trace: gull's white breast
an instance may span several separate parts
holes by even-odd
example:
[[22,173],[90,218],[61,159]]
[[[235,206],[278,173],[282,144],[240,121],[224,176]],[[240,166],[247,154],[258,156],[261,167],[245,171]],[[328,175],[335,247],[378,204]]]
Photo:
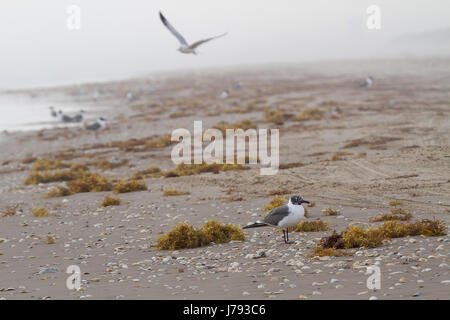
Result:
[[288,205],[290,212],[291,213],[284,218],[278,223],[278,227],[284,229],[297,225],[303,218],[304,220],[304,209],[302,205],[294,205],[290,202]]

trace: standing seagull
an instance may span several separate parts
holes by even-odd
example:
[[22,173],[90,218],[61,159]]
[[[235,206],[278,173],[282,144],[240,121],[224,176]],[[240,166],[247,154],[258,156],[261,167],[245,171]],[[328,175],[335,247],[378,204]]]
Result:
[[73,122],[82,122],[84,118],[84,115],[85,111],[83,110],[79,110],[81,111],[72,118],[73,120]]
[[219,96],[218,94],[218,98],[223,100],[228,98],[229,96],[229,90],[224,90]]
[[74,119],[72,117],[65,114],[60,110],[58,112],[58,116],[60,120],[60,121],[68,123],[70,122],[74,122]]
[[365,81],[366,82],[361,83],[360,86],[361,87],[367,88],[372,86],[373,82],[374,79],[370,76],[368,76]]
[[178,40],[180,43],[180,48],[177,50],[183,53],[188,54],[192,53],[193,54],[197,54],[195,50],[197,47],[203,44],[212,40],[226,35],[227,33],[222,34],[218,36],[209,38],[202,40],[200,40],[189,45],[185,39],[168,21],[163,15],[161,12],[159,12],[160,18],[162,22],[169,30]]
[[51,116],[55,118],[59,115],[58,114],[54,108],[55,107],[51,106],[49,107],[51,114]]
[[97,121],[91,124],[85,126],[85,129],[91,131],[96,131],[102,128],[106,125],[106,120],[103,118],[101,117],[97,119]]
[[301,196],[294,196],[290,199],[288,204],[276,208],[269,212],[267,216],[261,221],[247,225],[242,229],[255,228],[260,227],[269,226],[281,229],[283,232],[284,240],[286,244],[289,244],[288,228],[292,227],[298,224],[301,220],[305,218],[305,212],[302,203],[309,203],[307,200],[303,200]]

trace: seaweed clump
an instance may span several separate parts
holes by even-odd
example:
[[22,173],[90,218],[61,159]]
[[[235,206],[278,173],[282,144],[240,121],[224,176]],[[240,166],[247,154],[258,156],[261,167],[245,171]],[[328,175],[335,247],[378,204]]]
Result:
[[47,217],[48,215],[48,213],[46,209],[44,208],[32,208],[32,215],[36,217]]
[[70,169],[59,171],[54,172],[44,171],[43,172],[32,170],[30,173],[29,177],[24,180],[24,184],[26,185],[44,183],[58,182],[65,181],[69,181],[79,179],[88,174],[89,174],[89,170],[86,166],[80,165],[71,165]]
[[392,207],[396,207],[402,204],[401,203],[399,200],[398,200],[393,200],[389,202],[389,205]]
[[318,220],[310,221],[302,221],[299,223],[289,231],[296,232],[313,232],[326,231],[330,228],[329,227],[328,223],[321,220],[322,219],[316,219]]
[[335,251],[339,249],[365,248],[376,247],[380,246],[384,241],[393,238],[397,238],[411,236],[437,236],[446,235],[447,227],[444,222],[434,219],[424,219],[411,223],[402,223],[394,220],[390,221],[386,221],[380,226],[365,229],[355,226],[349,226],[346,230],[338,235],[335,230],[331,236],[323,238],[313,251],[313,255],[334,255]]
[[174,250],[199,247],[207,245],[212,242],[217,243],[226,243],[232,241],[241,241],[245,240],[245,234],[241,231],[239,227],[231,224],[223,224],[212,220],[205,223],[201,228],[197,229],[185,223],[178,224],[167,233],[159,237],[156,248],[159,250]]
[[294,162],[290,163],[280,164],[279,169],[283,170],[288,169],[299,167],[303,166],[303,163],[299,161],[298,162]]
[[60,186],[53,188],[52,189],[49,193],[45,195],[45,198],[62,197],[71,195],[71,193],[68,188]]
[[394,220],[399,221],[409,221],[412,217],[412,216],[407,210],[394,206],[392,207],[391,208],[391,213],[383,214],[369,219],[370,222],[375,222],[390,221]]
[[48,234],[47,239],[45,242],[47,244],[54,244],[56,243],[54,237],[49,235]]
[[235,130],[240,129],[244,130],[245,131],[249,129],[257,129],[257,124],[248,119],[245,119],[240,121],[233,124],[229,124],[226,122],[222,122],[215,125],[212,128],[220,130],[223,134],[225,134],[227,129]]
[[107,195],[103,200],[101,204],[98,206],[104,207],[120,205],[121,204],[121,200],[117,198],[114,198],[109,195]]
[[311,256],[317,256],[321,257],[326,256],[345,256],[350,254],[345,249],[345,243],[344,245],[342,234],[339,234],[334,230],[331,236],[322,238],[319,244],[313,250]]
[[167,190],[163,190],[163,196],[174,196],[187,195],[191,194],[188,192],[180,191],[172,189],[165,189]]
[[143,191],[148,190],[147,187],[143,181],[135,180],[122,181],[124,180],[120,181],[114,186],[113,190],[114,194],[123,193],[133,192],[138,191]]
[[353,154],[352,152],[342,151],[338,151],[333,154],[331,158],[328,158],[324,161],[336,161],[343,160],[343,156],[351,155]]
[[330,256],[340,257],[350,255],[348,254],[350,253],[343,249],[327,248],[324,247],[320,245],[317,245],[313,250],[311,256],[315,256],[319,257]]
[[203,232],[204,232],[207,238],[210,242],[219,243],[227,243],[231,241],[241,241],[245,240],[245,234],[241,231],[240,227],[232,224],[231,223],[225,224],[220,223],[213,220],[209,220],[202,227]]
[[24,164],[29,164],[34,162],[39,159],[36,158],[31,156],[26,158],[25,158],[21,160],[21,163]]
[[68,182],[67,185],[68,189],[71,194],[79,193],[92,192],[111,191],[112,185],[106,178],[98,174],[88,174],[78,179]]
[[336,216],[340,214],[340,210],[335,210],[330,207],[325,208],[327,209],[322,210],[322,214],[328,216]]
[[282,197],[278,196],[276,196],[268,203],[270,204],[265,205],[264,208],[265,211],[269,211],[273,210],[273,209],[286,204],[286,200]]
[[116,162],[106,159],[100,161],[96,164],[97,168],[98,168],[102,170],[113,169],[121,167],[127,164],[128,164],[128,160],[123,160]]
[[44,158],[40,158],[33,162],[31,169],[33,171],[46,171],[50,170],[63,169],[71,167],[71,164],[60,161],[62,160],[57,160]]
[[422,219],[422,220],[409,223],[401,223],[397,221],[386,221],[380,228],[386,237],[392,238],[396,238],[410,236],[416,236],[420,235],[427,236],[437,236],[446,235],[447,227],[443,221],[435,219],[432,220],[428,219]]
[[344,245],[346,249],[353,248],[368,248],[380,246],[386,238],[386,236],[383,231],[379,228],[375,227],[367,229],[360,228],[356,226],[349,226],[342,234],[342,240]]
[[203,246],[209,243],[205,234],[200,230],[198,230],[191,226],[185,223],[181,223],[174,227],[167,233],[163,235],[158,238],[158,242],[156,248],[159,250],[174,250],[186,248],[194,248],[198,247]]
[[162,170],[158,167],[149,167],[149,168],[139,171],[135,173],[131,176],[130,180],[143,180],[141,179],[152,177],[150,178],[159,177],[163,175]]
[[267,109],[264,111],[265,121],[266,122],[270,122],[281,125],[286,120],[291,116],[287,114],[282,110],[280,109],[272,110],[274,109]]
[[176,141],[172,141],[170,135],[163,135],[163,136],[147,141],[146,144],[145,143],[147,149],[159,148],[163,148],[172,144],[176,143]]
[[6,206],[5,209],[1,210],[0,209],[0,213],[2,214],[2,217],[10,216],[14,216],[16,213],[17,209],[19,205],[18,204],[13,207],[9,206]]
[[218,163],[208,164],[204,163],[200,164],[195,164],[187,165],[183,163],[177,165],[175,169],[165,172],[164,176],[167,178],[174,177],[186,176],[195,175],[203,173],[210,172],[217,174],[221,171],[241,170],[245,170],[249,168],[239,164],[216,164]]
[[303,111],[298,115],[294,115],[292,119],[292,120],[297,121],[316,120],[320,120],[323,118],[324,112],[320,110],[317,108],[311,108]]

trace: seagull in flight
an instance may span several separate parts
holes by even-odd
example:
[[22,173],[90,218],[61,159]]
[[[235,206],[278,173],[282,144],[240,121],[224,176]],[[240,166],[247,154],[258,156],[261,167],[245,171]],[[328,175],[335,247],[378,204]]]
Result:
[[245,229],[269,226],[277,228],[283,230],[284,241],[286,244],[290,244],[288,234],[288,229],[298,224],[301,220],[305,218],[305,211],[301,203],[309,203],[309,201],[303,200],[301,196],[294,196],[290,198],[290,199],[288,204],[276,208],[269,212],[267,216],[264,217],[263,221],[258,221],[254,223],[251,223],[242,228]]
[[160,18],[162,22],[168,29],[178,40],[180,42],[180,46],[178,50],[182,53],[189,54],[197,54],[196,49],[198,47],[203,44],[212,40],[215,39],[225,36],[228,33],[224,33],[218,36],[212,37],[206,39],[200,40],[191,44],[188,44],[184,37],[174,28],[164,16],[161,12],[159,12]]

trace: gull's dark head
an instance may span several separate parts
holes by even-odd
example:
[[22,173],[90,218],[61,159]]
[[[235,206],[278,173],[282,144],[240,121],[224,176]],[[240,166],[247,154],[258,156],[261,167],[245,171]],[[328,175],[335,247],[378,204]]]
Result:
[[301,205],[303,203],[307,203],[309,204],[310,202],[305,200],[300,196],[293,196],[292,198],[291,196],[291,200],[290,198],[292,204],[297,205]]

